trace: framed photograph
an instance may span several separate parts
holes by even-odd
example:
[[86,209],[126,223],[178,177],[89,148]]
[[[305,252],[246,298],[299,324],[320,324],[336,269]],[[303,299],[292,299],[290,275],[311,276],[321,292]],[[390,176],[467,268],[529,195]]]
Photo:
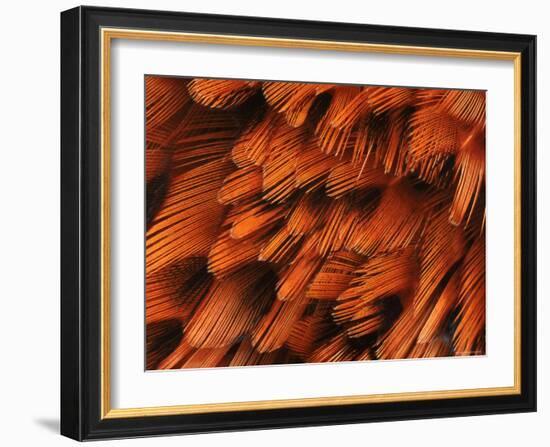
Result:
[[62,226],[61,433],[78,440],[536,411],[536,349],[535,36],[88,7],[80,7],[61,13],[61,214]]

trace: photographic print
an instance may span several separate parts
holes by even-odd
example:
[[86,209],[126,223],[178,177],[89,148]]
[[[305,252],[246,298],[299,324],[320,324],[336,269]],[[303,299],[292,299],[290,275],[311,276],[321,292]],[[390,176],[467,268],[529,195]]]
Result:
[[536,213],[536,35],[485,32],[80,6],[61,13],[61,407],[60,433],[75,440],[90,440],[526,412],[537,411]]
[[147,75],[145,79],[146,174],[146,366],[148,370],[377,360],[485,355],[485,91],[225,79],[189,78]]

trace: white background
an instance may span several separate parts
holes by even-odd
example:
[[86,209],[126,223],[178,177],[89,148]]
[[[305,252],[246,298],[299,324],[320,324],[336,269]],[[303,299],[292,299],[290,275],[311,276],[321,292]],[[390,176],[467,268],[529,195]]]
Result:
[[[59,353],[59,18],[59,11],[76,5],[70,1],[26,2],[3,4],[3,23],[0,29],[2,54],[0,112],[2,152],[0,187],[2,202],[0,295],[2,300],[0,329],[1,369],[0,439],[7,445],[69,445],[71,441],[58,437]],[[545,85],[546,72],[550,58],[546,44],[549,11],[544,10],[544,2],[527,1],[499,2],[462,1],[444,4],[439,1],[414,1],[359,2],[352,0],[340,0],[332,2],[280,0],[274,2],[242,1],[115,1],[104,1],[89,4],[203,12],[415,26],[511,32],[538,34],[538,63],[539,229],[549,225],[548,207],[545,203],[550,186],[550,177],[542,177],[550,170],[549,157],[543,152],[549,138],[544,126],[550,119],[548,90]],[[550,393],[544,379],[548,373],[550,326],[541,324],[547,308],[542,299],[547,294],[548,254],[550,247],[549,237],[540,230],[539,238],[539,412],[534,414],[491,416],[342,426],[194,436],[118,441],[109,445],[174,445],[207,446],[220,444],[245,446],[314,444],[327,446],[348,443],[421,446],[547,445],[550,438]]]
[[[112,137],[111,154],[112,204],[111,234],[112,284],[111,288],[112,318],[112,407],[119,408],[358,395],[513,386],[514,370],[513,347],[514,275],[514,91],[513,62],[356,53],[250,47],[217,46],[185,43],[114,40],[111,51],[111,96]],[[144,74],[177,75],[329,82],[486,89],[487,107],[487,269],[486,273],[487,309],[487,356],[391,361],[330,363],[312,365],[282,365],[251,368],[224,368],[144,372],[144,252],[143,248],[144,180],[144,155],[135,148],[144,148],[143,92]]]

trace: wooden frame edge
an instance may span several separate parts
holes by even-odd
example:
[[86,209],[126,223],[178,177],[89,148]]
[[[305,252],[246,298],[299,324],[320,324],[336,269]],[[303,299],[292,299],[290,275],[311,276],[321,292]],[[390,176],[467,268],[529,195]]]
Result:
[[[521,52],[473,50],[449,48],[341,42],[333,41],[275,38],[175,32],[149,31],[134,29],[103,27],[100,32],[101,50],[101,152],[102,162],[101,178],[102,190],[102,211],[101,226],[102,242],[101,255],[102,263],[101,331],[101,419],[133,418],[147,416],[161,416],[256,410],[318,407],[330,405],[344,405],[436,399],[454,399],[472,397],[517,395],[521,393],[521,162]],[[112,39],[123,39],[192,42],[216,44],[257,46],[397,54],[501,60],[514,61],[514,102],[515,214],[515,242],[514,341],[514,385],[510,387],[487,388],[383,394],[378,395],[336,396],[316,398],[257,401],[229,403],[185,405],[114,409],[110,406],[111,391],[110,386],[110,314],[109,291],[110,276],[109,263],[109,216],[110,202],[109,191],[110,157],[110,46]]]

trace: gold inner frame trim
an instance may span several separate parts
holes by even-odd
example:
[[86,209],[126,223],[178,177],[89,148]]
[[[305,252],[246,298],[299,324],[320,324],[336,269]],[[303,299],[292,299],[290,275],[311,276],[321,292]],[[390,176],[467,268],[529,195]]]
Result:
[[[257,410],[295,408],[389,402],[509,395],[520,394],[521,390],[521,229],[521,59],[521,53],[447,48],[294,39],[152,31],[114,28],[102,28],[100,32],[101,44],[101,208],[101,368],[101,418],[119,418]],[[505,387],[483,388],[345,396],[335,396],[312,398],[182,405],[133,408],[111,408],[110,331],[110,64],[111,41],[118,39],[248,46],[378,53],[404,55],[431,56],[514,61],[514,185],[515,189],[514,206],[514,266],[515,276],[514,305],[514,386]]]

